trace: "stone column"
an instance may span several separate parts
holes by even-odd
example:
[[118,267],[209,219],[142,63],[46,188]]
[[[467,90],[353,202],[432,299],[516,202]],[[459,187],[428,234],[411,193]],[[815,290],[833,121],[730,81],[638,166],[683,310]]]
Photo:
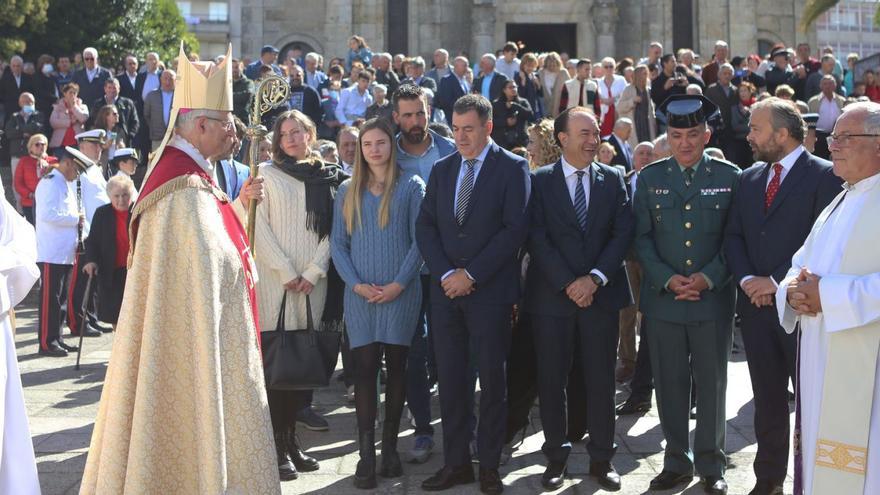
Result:
[[598,0],[593,6],[590,11],[594,29],[596,36],[596,52],[593,59],[597,60],[607,56],[616,56],[615,37],[616,27],[618,19],[618,7],[613,0]]
[[486,53],[494,53],[496,49],[495,36],[495,19],[496,0],[473,0],[473,6],[471,18],[472,33],[472,40],[471,61],[478,61],[481,56]]

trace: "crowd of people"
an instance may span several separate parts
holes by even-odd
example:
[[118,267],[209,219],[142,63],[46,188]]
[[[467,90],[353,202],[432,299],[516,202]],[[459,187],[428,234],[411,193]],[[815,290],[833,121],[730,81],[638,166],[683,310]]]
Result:
[[[42,56],[31,66],[13,56],[0,78],[0,99],[18,209],[36,228],[36,260],[40,267],[39,355],[61,358],[79,349],[64,339],[65,323],[73,336],[118,332],[83,484],[83,492],[118,491],[136,481],[159,490],[277,492],[277,483],[320,468],[295,435],[297,426],[326,431],[330,424],[311,407],[312,390],[273,389],[262,382],[258,332],[271,326],[343,333],[343,377],[357,416],[359,456],[354,485],[368,490],[404,471],[396,440],[405,407],[416,430],[407,461],[426,462],[435,446],[430,404],[434,384],[439,384],[445,467],[422,483],[423,490],[445,490],[477,479],[484,494],[504,491],[499,469],[509,458],[538,398],[548,466],[540,479],[547,490],[563,486],[571,447],[588,433],[589,474],[608,490],[621,489],[621,477],[614,466],[616,415],[647,412],[655,390],[666,444],[663,469],[650,488],[671,489],[699,474],[708,493],[726,493],[725,408],[727,366],[736,318],[745,347],[755,398],[756,484],[751,494],[781,494],[790,456],[789,389],[799,392],[805,460],[815,460],[817,440],[836,437],[826,427],[821,370],[798,384],[796,318],[822,325],[840,314],[846,330],[876,321],[877,291],[834,273],[878,275],[870,262],[816,263],[800,248],[824,221],[845,239],[864,213],[851,200],[839,211],[841,184],[870,211],[880,156],[856,138],[876,145],[880,131],[880,90],[871,69],[855,79],[856,54],[841,64],[827,47],[817,61],[807,44],[733,58],[722,40],[704,65],[691,49],[665,54],[661,43],[651,43],[644,58],[575,59],[560,53],[526,53],[512,41],[476,61],[438,49],[431,60],[372,51],[363,37],[351,36],[348,55],[325,62],[321,54],[265,46],[255,61],[223,55],[206,62],[193,54],[165,63],[154,53],[126,57],[116,72],[103,68],[93,47],[75,56]],[[268,73],[290,82],[290,99],[261,118],[270,133],[261,142],[248,142],[246,130],[255,88]],[[804,462],[795,477],[810,494],[835,477]],[[254,258],[245,244],[245,210],[256,201]],[[855,283],[862,291],[846,302],[819,288],[818,277],[830,278],[842,295]],[[256,146],[261,178],[251,178],[244,157]],[[156,320],[172,307],[183,312],[172,326]],[[627,401],[615,405],[616,383],[632,389]],[[180,415],[143,409],[152,398]],[[860,489],[880,483],[863,466]],[[385,388],[384,414],[376,408],[380,374]],[[815,343],[810,358],[821,360],[828,349]],[[381,462],[376,461],[376,429],[381,426]],[[696,438],[688,439],[688,419],[696,419]],[[174,379],[157,370],[170,366],[180,372]],[[177,458],[205,459],[180,466]],[[189,394],[187,379],[203,393]],[[482,392],[475,412],[475,382]],[[128,459],[130,447],[146,455]]]

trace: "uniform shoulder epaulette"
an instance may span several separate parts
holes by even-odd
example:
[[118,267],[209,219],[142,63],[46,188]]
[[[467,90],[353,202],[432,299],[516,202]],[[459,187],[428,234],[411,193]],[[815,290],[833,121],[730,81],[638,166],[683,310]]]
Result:
[[644,166],[641,170],[642,172],[650,167],[658,166],[656,165],[661,164],[662,164],[666,162],[669,158],[663,158],[650,163]]
[[716,158],[710,156],[709,161],[711,162],[715,162],[712,164],[717,165],[724,165],[728,166],[733,169],[738,170],[740,170],[740,167],[733,163],[729,161]]

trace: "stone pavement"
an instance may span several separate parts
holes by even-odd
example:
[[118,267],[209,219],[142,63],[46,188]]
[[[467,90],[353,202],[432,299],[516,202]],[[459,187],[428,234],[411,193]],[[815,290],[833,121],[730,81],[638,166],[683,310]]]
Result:
[[[35,291],[18,309],[17,349],[43,495],[75,494],[78,490],[112,344],[112,335],[85,339],[81,370],[74,371],[75,355],[63,359],[37,356]],[[283,483],[284,494],[360,494],[365,492],[352,487],[352,479],[357,460],[354,406],[347,402],[343,385],[334,379],[332,386],[315,393],[315,405],[330,422],[330,432],[312,432],[299,428],[303,446],[321,462],[321,470],[301,475],[299,480]],[[755,482],[752,465],[756,449],[752,420],[753,408],[750,384],[744,354],[734,354],[729,366],[727,451],[731,460],[727,476],[731,495],[747,494]],[[613,462],[623,477],[621,494],[647,493],[650,480],[662,469],[662,450],[664,443],[655,409],[641,417],[625,416],[617,424],[618,452]],[[541,494],[540,475],[545,467],[540,447],[543,440],[537,408],[531,414],[536,430],[529,429],[527,437],[508,465],[501,468],[507,494]],[[393,480],[380,479],[376,493],[408,494],[421,492],[419,484],[442,465],[442,448],[439,444],[429,462],[422,465],[404,464],[405,477]],[[572,477],[558,493],[575,494],[606,493],[586,474],[588,459],[582,443],[575,446],[569,462]],[[400,450],[405,454],[411,445],[413,430],[405,424],[401,432]],[[703,494],[702,486],[695,481],[683,491],[663,493]],[[456,494],[479,494],[475,484],[449,491]],[[440,417],[436,395],[433,400],[434,418]],[[790,476],[785,491],[791,493]],[[441,428],[435,438],[440,443]]]

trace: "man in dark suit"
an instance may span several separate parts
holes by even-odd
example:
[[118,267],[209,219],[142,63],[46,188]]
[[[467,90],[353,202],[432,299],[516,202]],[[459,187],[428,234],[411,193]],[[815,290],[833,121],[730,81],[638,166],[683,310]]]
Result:
[[[634,219],[622,172],[615,168],[593,162],[600,139],[599,128],[591,109],[575,106],[556,117],[554,132],[563,152],[561,159],[554,164],[543,167],[534,173],[528,249],[530,256],[524,309],[532,315],[536,330],[535,346],[541,415],[546,440],[542,449],[549,462],[541,481],[545,488],[555,490],[562,486],[571,445],[566,438],[566,384],[575,352],[582,359],[590,437],[587,449],[590,455],[590,474],[597,477],[603,487],[612,490],[620,489],[620,477],[611,462],[615,452],[614,374],[619,333],[618,312],[633,302],[623,260],[634,237]],[[576,335],[580,346],[573,349]]]
[[818,215],[841,190],[841,180],[834,175],[831,163],[809,153],[803,146],[806,126],[797,109],[787,101],[771,98],[752,106],[748,140],[760,162],[745,170],[740,177],[738,191],[733,200],[726,229],[724,252],[738,291],[737,312],[741,317],[741,327],[755,400],[754,423],[758,449],[754,465],[757,482],[752,495],[781,494],[786,474],[789,451],[789,424],[788,383],[796,379],[797,335],[786,333],[779,324],[774,299],[777,285],[790,268],[792,256],[802,245]]
[[733,138],[732,117],[732,110],[739,102],[739,97],[737,89],[731,82],[734,76],[734,67],[727,63],[723,63],[718,70],[717,77],[717,82],[708,87],[705,91],[705,96],[711,100],[719,109],[722,119],[721,128],[714,130],[710,145],[720,148],[726,156],[734,156],[735,152],[732,149]]
[[140,123],[134,102],[130,99],[120,95],[120,84],[119,80],[111,77],[105,81],[104,88],[104,95],[93,102],[90,107],[90,114],[88,126],[92,126],[100,108],[106,105],[115,105],[119,115],[118,125],[123,134],[126,145],[132,145],[140,127]]
[[158,54],[154,52],[148,52],[145,58],[145,66],[143,71],[139,72],[135,81],[134,101],[137,111],[139,120],[141,124],[133,146],[137,147],[141,152],[142,159],[146,161],[151,149],[150,131],[147,124],[147,120],[144,113],[144,103],[147,95],[160,87],[162,70],[159,65],[160,60]]
[[628,173],[633,169],[632,159],[633,161],[633,153],[628,142],[631,134],[633,125],[631,119],[624,117],[617,120],[613,128],[613,132],[603,140],[614,146],[615,152],[615,156],[609,165],[613,166],[618,165],[623,166]]
[[[528,231],[527,207],[530,184],[527,161],[502,149],[491,140],[492,108],[489,101],[478,95],[468,95],[458,100],[453,109],[453,131],[458,151],[437,162],[432,170],[416,226],[416,239],[431,274],[431,295],[432,326],[439,380],[445,463],[442,469],[422,483],[422,488],[431,491],[445,490],[475,480],[469,451],[474,387],[472,369],[478,369],[481,386],[479,423],[477,437],[480,466],[480,483],[483,493],[497,494],[504,491],[498,469],[506,424],[506,387],[505,362],[510,346],[512,309],[519,296],[520,252]],[[477,362],[468,363],[472,355]]]
[[437,91],[437,83],[432,79],[424,75],[426,64],[423,58],[419,56],[415,57],[410,65],[411,76],[401,81],[400,84],[413,84],[430,90],[435,94]]
[[95,48],[90,47],[83,50],[83,55],[84,67],[74,73],[72,81],[79,85],[79,96],[82,101],[88,104],[97,100],[104,94],[104,82],[113,76],[108,69],[101,67],[98,63],[98,54]]
[[299,110],[309,117],[316,125],[320,125],[323,120],[324,112],[321,106],[320,97],[316,90],[304,84],[304,70],[300,67],[295,65],[290,68],[290,91],[289,108]]
[[480,60],[480,76],[475,78],[471,89],[472,93],[481,94],[492,102],[500,96],[508,79],[507,76],[495,70],[496,58],[493,54],[484,54]]
[[[5,111],[5,120],[9,120],[15,112],[21,110],[19,103],[19,98],[21,94],[25,92],[32,93],[35,91],[35,83],[33,77],[23,72],[23,61],[21,57],[17,56],[13,56],[10,60],[9,66],[3,72],[2,77],[0,77],[0,102],[3,106]],[[0,122],[0,124],[5,124],[5,122]]]
[[136,91],[139,64],[137,58],[133,55],[129,55],[125,57],[124,66],[124,70],[116,76],[120,84],[120,96],[127,98],[135,102],[137,98],[135,93]]
[[434,106],[443,110],[448,125],[452,126],[453,108],[454,104],[458,99],[466,94],[470,93],[470,86],[465,78],[469,63],[467,58],[460,56],[453,61],[452,71],[446,76],[441,79],[438,91],[434,99]]

